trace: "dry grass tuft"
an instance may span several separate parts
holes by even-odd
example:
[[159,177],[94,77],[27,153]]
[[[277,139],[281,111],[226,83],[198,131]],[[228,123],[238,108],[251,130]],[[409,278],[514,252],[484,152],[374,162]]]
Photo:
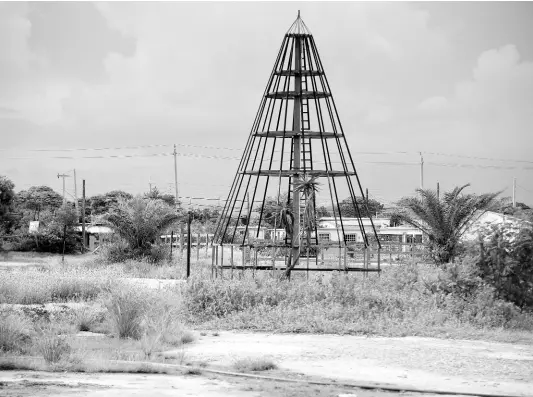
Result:
[[65,335],[61,335],[57,333],[57,328],[51,327],[47,329],[42,329],[35,341],[35,346],[37,350],[43,357],[47,364],[56,364],[65,359],[71,354],[72,349],[69,341],[69,337]]
[[233,368],[240,372],[261,371],[266,371],[276,369],[279,367],[271,359],[267,358],[242,358],[234,361],[233,364]]
[[0,352],[25,352],[28,348],[31,342],[31,331],[33,327],[30,321],[21,316],[13,314],[0,315]]

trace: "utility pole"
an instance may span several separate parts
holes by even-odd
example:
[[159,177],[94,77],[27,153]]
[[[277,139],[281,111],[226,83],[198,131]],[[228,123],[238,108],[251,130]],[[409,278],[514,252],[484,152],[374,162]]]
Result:
[[79,214],[78,198],[77,191],[77,184],[76,171],[74,168],[73,172],[74,180],[74,188],[75,204],[75,208],[77,213]]
[[176,146],[174,143],[173,157],[174,155],[174,169],[175,189],[175,198],[177,209],[179,206],[178,185],[177,174],[177,157]]
[[369,218],[371,217],[370,213],[368,207],[369,209],[369,197],[368,188],[366,188],[366,203],[365,207],[368,212],[368,214],[367,214]]
[[151,195],[152,190],[151,175],[149,177],[149,192]]
[[424,187],[424,177],[423,170],[424,162],[422,152],[418,152],[420,153],[420,188],[423,189]]
[[82,185],[82,234],[83,248],[83,252],[85,252],[86,248],[86,240],[85,219],[85,207],[86,203],[85,196],[85,181],[83,178]]
[[187,280],[190,276],[190,265],[191,245],[191,212],[189,209],[188,214],[188,219],[187,240],[187,261],[186,276]]
[[63,204],[67,203],[66,202],[66,198],[65,193],[66,193],[65,182],[65,178],[70,176],[66,174],[59,174],[59,172],[57,176],[59,180],[59,178],[63,178],[63,193],[62,191],[63,199]]
[[517,207],[516,206],[516,177],[514,177],[513,180],[513,185],[512,198],[513,208]]

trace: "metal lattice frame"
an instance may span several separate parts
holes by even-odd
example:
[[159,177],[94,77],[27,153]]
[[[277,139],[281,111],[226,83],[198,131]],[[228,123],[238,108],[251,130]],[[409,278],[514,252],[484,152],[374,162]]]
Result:
[[[297,265],[301,247],[303,221],[302,212],[306,199],[297,188],[303,179],[313,177],[321,181],[327,188],[336,224],[340,223],[342,233],[339,243],[346,245],[344,218],[338,201],[343,187],[351,199],[365,247],[369,246],[370,242],[361,219],[361,205],[370,216],[366,202],[356,202],[356,188],[364,198],[363,190],[346,139],[331,90],[312,34],[299,16],[285,35],[265,90],[227,199],[219,219],[215,234],[215,243],[247,245],[257,236],[264,221],[264,210],[268,192],[279,199],[283,188],[288,192],[286,205],[292,207],[293,225],[293,239],[286,238],[280,245],[291,246],[293,265]],[[258,209],[259,219],[257,226],[247,222],[243,235],[237,235],[237,226],[244,215],[250,220],[251,209]],[[315,220],[313,241],[318,244],[317,222]],[[378,245],[381,249],[374,224],[370,217],[372,230]],[[313,194],[313,208],[316,212],[316,198]]]

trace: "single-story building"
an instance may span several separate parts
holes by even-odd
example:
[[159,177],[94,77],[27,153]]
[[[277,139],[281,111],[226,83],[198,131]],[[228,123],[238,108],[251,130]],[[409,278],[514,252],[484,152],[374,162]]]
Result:
[[[108,226],[102,225],[86,224],[85,228],[86,236],[85,246],[89,248],[90,251],[93,251],[106,240],[108,240],[114,232],[112,228]],[[74,227],[77,232],[81,235],[82,233],[82,227],[83,226],[79,225]]]

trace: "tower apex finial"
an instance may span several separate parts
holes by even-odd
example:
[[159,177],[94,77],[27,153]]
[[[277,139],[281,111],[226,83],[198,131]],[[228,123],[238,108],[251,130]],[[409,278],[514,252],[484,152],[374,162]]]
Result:
[[298,10],[298,18],[300,18],[300,10]]

